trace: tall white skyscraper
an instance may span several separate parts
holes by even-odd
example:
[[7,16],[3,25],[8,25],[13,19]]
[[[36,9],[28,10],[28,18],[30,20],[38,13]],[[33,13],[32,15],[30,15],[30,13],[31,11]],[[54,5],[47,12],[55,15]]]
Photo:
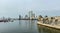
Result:
[[29,17],[30,19],[35,18],[35,13],[34,15],[33,11],[29,11]]

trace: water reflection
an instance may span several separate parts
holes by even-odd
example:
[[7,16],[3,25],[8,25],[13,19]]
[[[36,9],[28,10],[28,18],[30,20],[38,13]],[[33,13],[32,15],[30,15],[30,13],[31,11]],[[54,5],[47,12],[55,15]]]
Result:
[[5,22],[0,23],[0,33],[60,33],[60,30],[58,30],[46,27],[38,25],[37,26],[37,21],[35,20],[18,20],[13,22],[9,22],[3,23]]
[[60,30],[58,30],[46,27],[39,25],[38,26],[39,33],[60,33]]
[[37,28],[37,24],[36,26],[37,22],[36,24],[37,21],[33,20],[24,20],[26,21],[21,20],[20,22],[19,20],[19,29],[21,30],[18,30],[22,33],[38,33]]

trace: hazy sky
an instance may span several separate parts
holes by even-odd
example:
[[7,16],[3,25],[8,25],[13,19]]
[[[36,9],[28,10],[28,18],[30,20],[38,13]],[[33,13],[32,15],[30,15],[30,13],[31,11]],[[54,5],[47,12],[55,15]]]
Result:
[[36,12],[36,15],[44,15],[42,16],[46,15],[50,16],[54,16],[58,15],[56,16],[60,15],[60,0],[0,0],[0,17],[4,16],[7,17],[18,17],[19,14],[23,16],[27,14],[28,14],[28,12],[32,10],[32,12],[33,10],[35,14]]

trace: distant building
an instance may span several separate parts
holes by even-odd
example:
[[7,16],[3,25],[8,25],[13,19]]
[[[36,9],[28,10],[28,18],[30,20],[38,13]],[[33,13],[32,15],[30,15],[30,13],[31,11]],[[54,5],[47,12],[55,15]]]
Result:
[[35,17],[35,13],[34,15],[33,11],[29,11],[29,17],[30,19],[34,19]]
[[21,19],[21,15],[19,15],[19,21]]
[[25,15],[25,19],[28,19],[28,15]]
[[31,18],[34,19],[35,19],[35,14],[32,14]]

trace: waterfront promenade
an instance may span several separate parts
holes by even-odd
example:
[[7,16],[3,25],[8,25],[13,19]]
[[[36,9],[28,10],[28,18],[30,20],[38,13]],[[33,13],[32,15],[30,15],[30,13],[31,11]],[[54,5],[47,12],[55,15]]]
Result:
[[60,26],[56,25],[52,25],[46,24],[39,22],[36,23],[39,25],[40,25],[52,28],[57,29],[59,29],[60,31]]
[[52,28],[59,29],[60,31],[60,17],[55,17],[51,18],[47,17],[46,18],[42,18],[38,19],[38,20],[37,24],[40,25]]

